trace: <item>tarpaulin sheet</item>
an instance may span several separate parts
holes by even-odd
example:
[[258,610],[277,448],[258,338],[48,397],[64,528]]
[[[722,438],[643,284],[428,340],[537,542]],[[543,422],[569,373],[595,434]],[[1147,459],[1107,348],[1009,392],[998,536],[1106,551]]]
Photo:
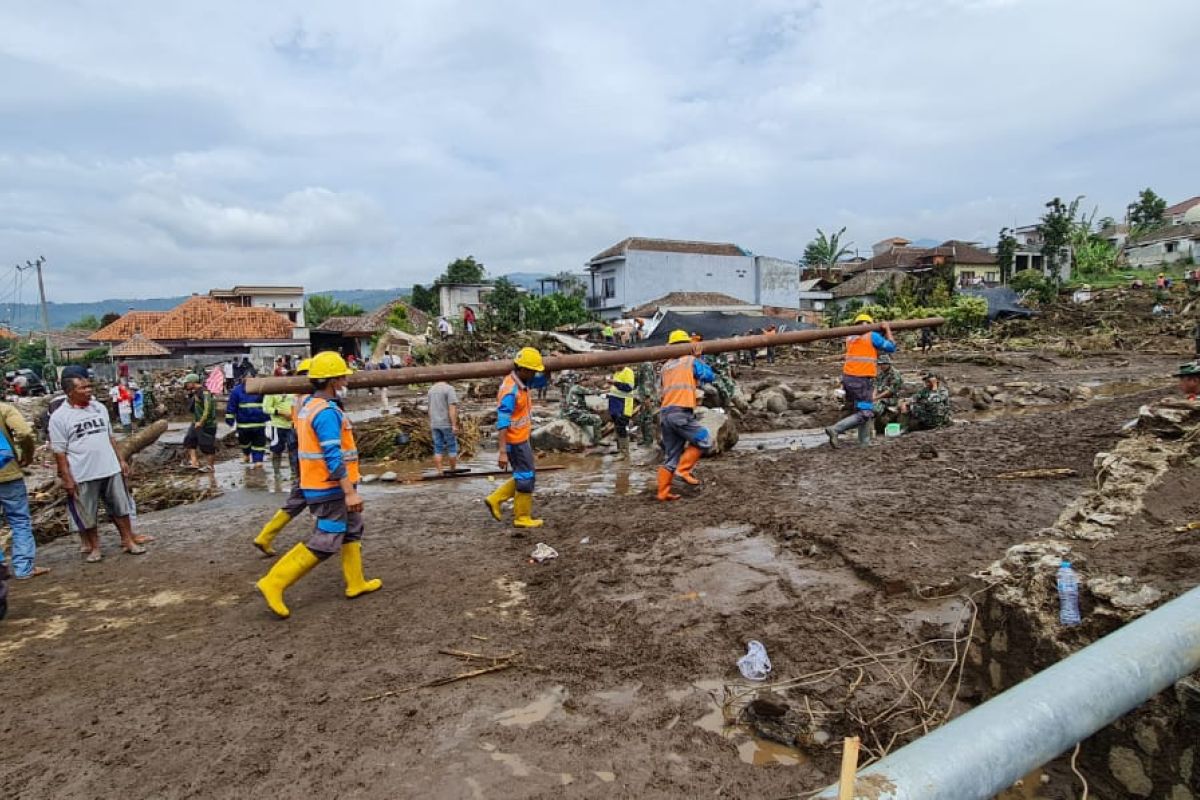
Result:
[[960,290],[963,295],[984,298],[988,304],[988,320],[992,321],[1019,318],[1030,318],[1035,315],[1032,310],[1021,305],[1019,297],[1015,291],[1008,287],[973,287]]
[[762,333],[764,328],[774,325],[780,330],[803,330],[818,327],[789,318],[714,311],[687,313],[667,312],[657,326],[651,336],[642,343],[649,346],[666,344],[670,333],[678,328],[690,333],[698,333],[706,340],[728,338],[753,332]]

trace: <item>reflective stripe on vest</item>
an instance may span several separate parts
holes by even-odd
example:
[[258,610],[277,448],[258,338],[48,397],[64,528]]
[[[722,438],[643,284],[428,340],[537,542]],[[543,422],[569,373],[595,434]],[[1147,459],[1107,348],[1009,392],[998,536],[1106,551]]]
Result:
[[326,490],[338,487],[339,481],[332,477],[325,462],[320,442],[312,423],[320,412],[331,407],[337,410],[341,423],[340,437],[337,441],[342,451],[343,464],[348,478],[353,483],[358,483],[360,479],[358,453],[350,422],[344,413],[326,399],[314,396],[302,398],[301,403],[295,414],[295,423],[300,471],[300,488],[306,490]]
[[619,389],[614,386],[611,386],[607,396],[611,397],[615,397],[620,399],[624,402],[622,407],[624,416],[632,416],[635,396],[633,392],[626,392]]
[[520,382],[515,373],[510,373],[503,381],[497,396],[497,405],[516,387],[516,397],[506,440],[507,444],[518,444],[528,440],[531,432],[532,421],[531,414],[531,403],[528,389]]
[[662,369],[660,380],[660,408],[672,406],[695,409],[696,405],[696,381],[694,373],[694,357],[689,355],[665,362]]
[[846,341],[846,352],[843,373],[850,376],[863,377],[875,377],[877,373],[877,352],[872,340],[872,335],[868,334],[848,337]]

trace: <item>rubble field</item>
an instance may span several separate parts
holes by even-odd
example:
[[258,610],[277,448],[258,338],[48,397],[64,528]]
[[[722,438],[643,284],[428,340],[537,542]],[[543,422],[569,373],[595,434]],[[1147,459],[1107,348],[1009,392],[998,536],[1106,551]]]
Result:
[[[54,569],[49,577],[10,585],[10,611],[0,639],[0,675],[10,690],[0,727],[7,742],[0,783],[12,797],[337,797],[341,798],[800,797],[835,780],[843,735],[862,735],[865,760],[895,749],[1023,676],[1140,612],[1131,595],[1160,602],[1195,586],[1200,569],[1200,532],[1176,530],[1200,516],[1190,450],[1179,442],[1148,478],[1122,429],[1144,406],[1174,394],[1176,355],[953,352],[939,348],[927,357],[901,353],[896,365],[913,378],[928,363],[946,375],[961,424],[857,447],[763,448],[745,442],[697,468],[705,484],[669,505],[652,500],[652,451],[636,448],[632,465],[590,457],[603,491],[583,490],[557,472],[540,476],[535,508],[547,525],[520,537],[490,518],[479,499],[494,485],[483,479],[366,487],[366,574],[384,579],[383,591],[346,601],[337,560],[322,564],[288,593],[291,620],[273,619],[252,584],[270,565],[249,543],[283,495],[244,489],[138,518],[158,540],[144,557],[121,556],[109,530],[103,563],[83,565],[70,537],[43,546],[39,562]],[[1191,797],[1199,791],[1186,742],[1173,742],[1173,704],[1138,722],[1156,730],[1155,746],[1093,737],[1078,760],[1093,797]],[[812,410],[789,409],[762,425],[781,429],[826,424],[836,413],[837,355],[814,348],[799,360],[744,371],[741,386],[787,384]],[[1084,596],[1085,626],[1065,633],[1045,623],[1056,614],[1052,578],[1019,557],[1040,547],[1066,547],[1087,578],[1105,576],[1109,592]],[[1012,797],[1076,798],[1078,782],[1060,758]],[[1114,454],[1109,471],[1142,495],[1124,506],[1097,496],[1097,454]],[[765,644],[774,669],[763,684],[743,680],[735,664],[752,638]],[[1119,535],[1080,538],[1069,509],[1103,505]],[[275,547],[288,548],[310,529],[303,517],[280,535]],[[559,557],[538,565],[528,558],[538,541],[552,545]],[[1008,472],[1071,469],[1067,476],[1010,478]]]

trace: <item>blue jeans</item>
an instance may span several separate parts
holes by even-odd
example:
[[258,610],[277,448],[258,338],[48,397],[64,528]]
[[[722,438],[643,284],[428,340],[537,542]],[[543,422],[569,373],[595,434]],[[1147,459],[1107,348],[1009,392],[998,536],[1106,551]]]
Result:
[[[0,504],[12,532],[12,571],[15,578],[28,577],[33,571],[36,548],[25,482],[20,479],[0,483]],[[4,555],[0,552],[0,564]]]

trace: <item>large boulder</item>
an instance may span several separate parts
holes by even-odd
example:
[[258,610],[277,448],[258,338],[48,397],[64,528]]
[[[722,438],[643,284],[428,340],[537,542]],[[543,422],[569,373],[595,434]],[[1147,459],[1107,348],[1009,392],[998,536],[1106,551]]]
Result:
[[782,413],[788,410],[788,400],[782,391],[776,387],[769,387],[758,392],[751,403],[751,408],[772,413]]
[[730,450],[736,445],[739,437],[737,425],[730,415],[726,414],[722,409],[704,408],[696,408],[696,421],[707,429],[713,442],[713,446],[708,450],[708,455],[713,455]]
[[590,445],[590,439],[587,433],[580,427],[569,420],[563,418],[559,418],[536,428],[532,431],[530,439],[532,447],[537,450],[552,451],[582,450]]

